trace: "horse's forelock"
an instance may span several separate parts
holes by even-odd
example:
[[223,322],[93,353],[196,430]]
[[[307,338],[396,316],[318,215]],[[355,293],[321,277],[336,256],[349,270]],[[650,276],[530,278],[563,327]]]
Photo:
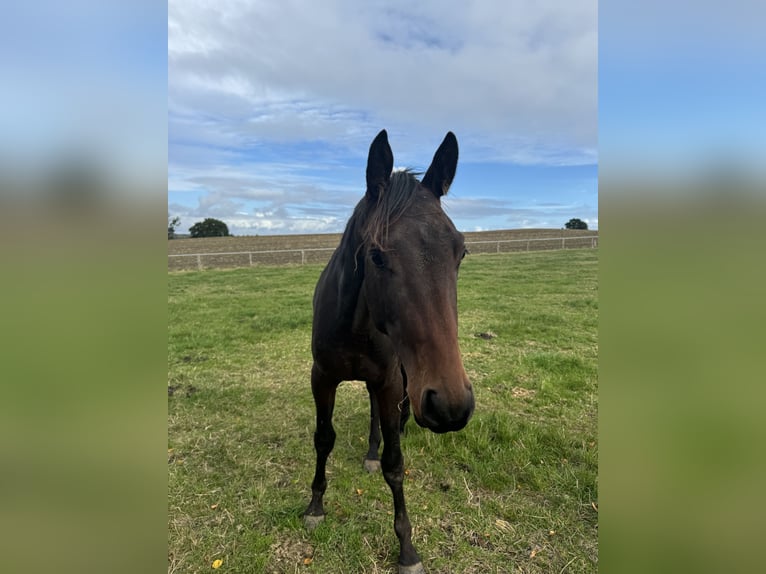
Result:
[[385,250],[386,246],[389,226],[405,213],[411,205],[415,196],[415,191],[420,183],[416,177],[419,173],[408,168],[393,172],[386,188],[374,202],[367,200],[368,202],[363,233],[363,240],[367,246]]

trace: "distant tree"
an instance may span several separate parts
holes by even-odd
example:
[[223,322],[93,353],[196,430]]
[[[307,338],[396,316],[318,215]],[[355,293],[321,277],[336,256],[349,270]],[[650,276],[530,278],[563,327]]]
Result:
[[180,217],[177,216],[171,219],[168,215],[168,239],[175,239],[175,229],[180,223]]
[[205,237],[229,236],[230,234],[227,225],[222,221],[212,218],[207,218],[201,222],[198,222],[191,226],[189,230],[192,238]]
[[566,229],[580,229],[587,230],[588,228],[587,223],[577,218],[571,218],[565,225]]

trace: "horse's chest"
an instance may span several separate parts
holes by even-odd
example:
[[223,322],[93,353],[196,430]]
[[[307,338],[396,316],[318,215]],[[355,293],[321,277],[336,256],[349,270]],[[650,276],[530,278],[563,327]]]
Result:
[[383,337],[355,336],[350,332],[346,336],[338,338],[334,342],[319,346],[315,351],[315,360],[320,363],[325,371],[333,372],[342,380],[362,380],[369,381],[381,379],[391,369],[391,365],[398,360],[387,340],[374,340]]

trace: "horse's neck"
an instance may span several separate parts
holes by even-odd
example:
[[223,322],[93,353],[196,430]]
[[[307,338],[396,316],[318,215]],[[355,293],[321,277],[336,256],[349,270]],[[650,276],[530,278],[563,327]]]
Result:
[[[358,225],[350,224],[345,231],[331,263],[331,282],[337,294],[338,314],[343,317],[351,317],[357,314],[360,303],[361,291],[364,277],[363,268],[363,255],[359,252],[362,241]],[[357,259],[361,256],[362,260]]]

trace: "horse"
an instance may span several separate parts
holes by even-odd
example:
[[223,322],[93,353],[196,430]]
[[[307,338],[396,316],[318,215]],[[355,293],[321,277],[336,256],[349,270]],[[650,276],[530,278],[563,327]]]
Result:
[[[457,287],[458,270],[466,252],[464,238],[441,207],[441,197],[447,193],[455,175],[458,157],[457,139],[451,131],[446,134],[421,182],[412,170],[393,171],[393,155],[386,130],[381,131],[370,144],[366,172],[366,194],[357,204],[337,248],[318,279],[313,300],[311,387],[316,409],[316,429],[314,436],[316,463],[311,500],[303,516],[306,527],[311,530],[325,518],[323,498],[327,485],[325,470],[336,436],[332,423],[336,389],[343,380],[365,381],[370,400],[370,420],[369,449],[363,464],[368,471],[381,470],[394,498],[394,529],[400,543],[399,574],[417,574],[425,571],[411,540],[411,528],[403,492],[404,464],[399,438],[411,410],[417,424],[438,434],[464,429],[476,406],[472,387],[463,365],[458,344]],[[377,459],[382,432],[382,457]]]

